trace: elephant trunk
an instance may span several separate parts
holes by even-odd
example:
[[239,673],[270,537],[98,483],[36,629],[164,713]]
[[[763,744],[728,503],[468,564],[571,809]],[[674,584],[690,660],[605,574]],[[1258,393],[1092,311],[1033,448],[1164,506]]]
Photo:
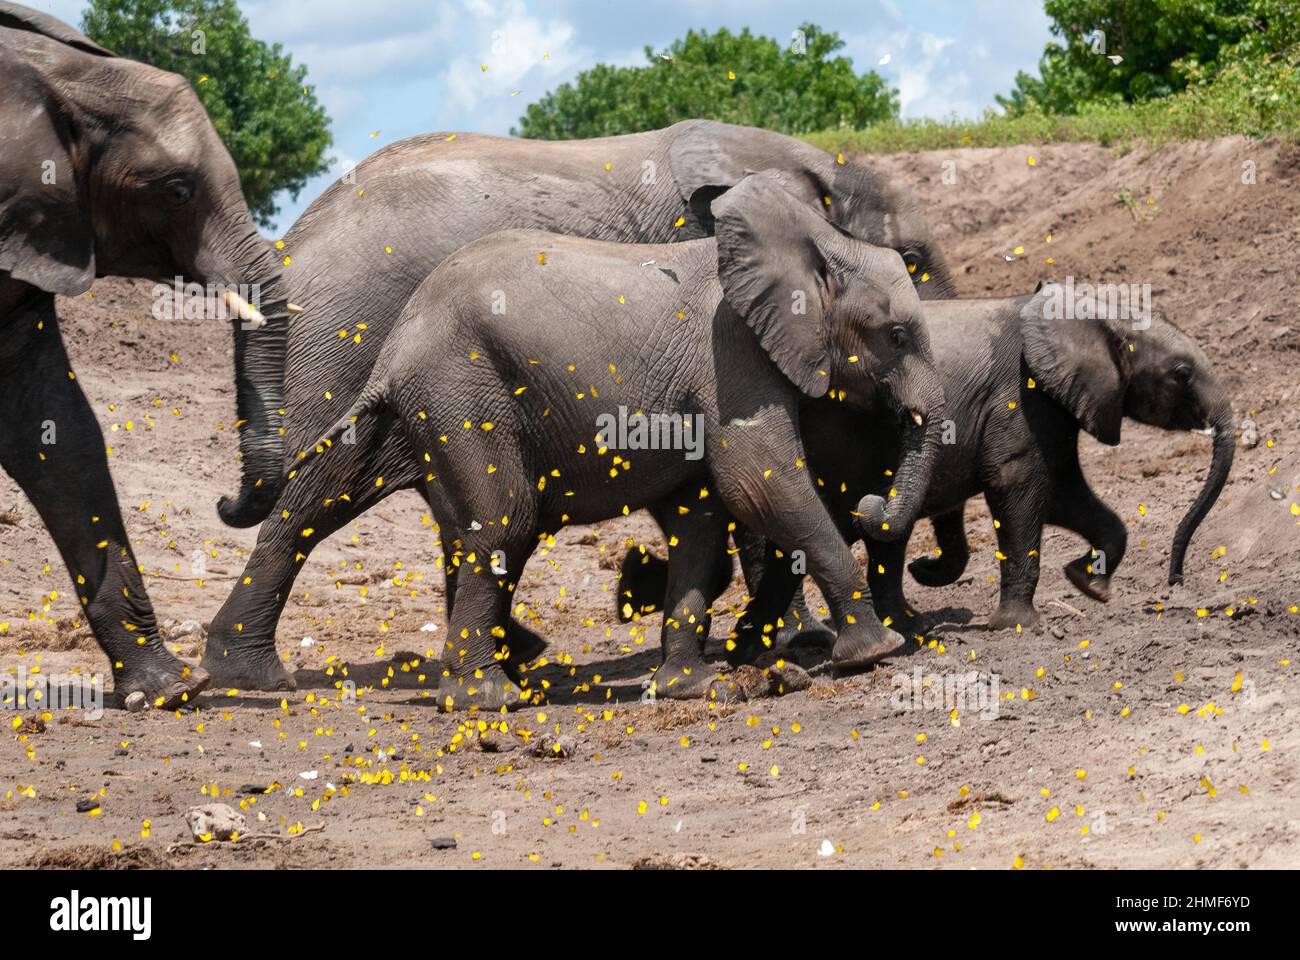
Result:
[[1174,536],[1171,553],[1168,582],[1172,585],[1182,583],[1184,558],[1189,544],[1199,525],[1215,503],[1228,477],[1233,462],[1235,447],[1235,424],[1230,402],[1224,397],[1218,401],[1208,420],[1213,436],[1213,450],[1211,466],[1198,496],[1181,521]]
[[247,291],[240,294],[257,308],[265,322],[247,322],[234,315],[236,408],[242,472],[240,490],[234,497],[221,496],[217,508],[222,521],[233,527],[251,527],[265,519],[278,499],[283,483],[284,419],[284,375],[289,327],[288,295],[277,261],[251,222],[247,231],[219,246],[210,267],[199,271],[212,280]]
[[858,506],[860,529],[873,540],[894,541],[906,537],[921,513],[941,446],[944,410],[943,393],[936,373],[930,364],[922,364],[914,380],[921,386],[897,398],[904,411],[901,456],[888,499],[873,494],[863,497]]

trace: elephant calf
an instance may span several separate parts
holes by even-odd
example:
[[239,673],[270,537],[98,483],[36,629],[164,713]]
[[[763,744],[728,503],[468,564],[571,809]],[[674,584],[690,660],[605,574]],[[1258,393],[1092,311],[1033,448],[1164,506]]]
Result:
[[[915,579],[932,587],[956,582],[969,557],[963,522],[965,500],[982,493],[994,517],[1001,570],[1000,601],[988,624],[994,628],[1028,627],[1040,621],[1032,603],[1038,580],[1042,527],[1046,522],[1079,533],[1092,548],[1064,568],[1068,579],[1086,595],[1104,602],[1126,546],[1125,524],[1093,492],[1083,475],[1077,452],[1081,427],[1108,445],[1118,444],[1123,417],[1171,430],[1208,430],[1213,436],[1213,460],[1200,493],[1178,527],[1170,557],[1170,583],[1181,581],[1186,546],[1227,480],[1233,457],[1235,426],[1229,399],[1205,355],[1193,341],[1157,314],[1144,329],[1126,321],[1056,318],[1050,286],[1035,295],[1008,299],[930,301],[922,305],[946,399],[947,430],[920,515],[932,517],[940,550],[908,565]],[[838,405],[817,401],[806,405],[800,422],[804,443],[832,516],[849,542],[863,537],[853,515],[859,497],[887,488],[898,442],[876,422]],[[757,583],[735,658],[753,657],[788,605],[802,578],[771,556],[760,571],[745,571]],[[867,536],[869,583],[876,611],[884,623],[916,630],[920,625],[904,597],[902,579],[907,538],[887,542]],[[662,561],[634,552],[624,562],[620,599],[643,611],[663,596]],[[714,562],[730,573],[730,559],[719,555]],[[742,557],[753,554],[752,544],[742,543]]]
[[464,247],[436,269],[407,303],[357,404],[314,449],[326,458],[357,420],[385,409],[396,415],[418,462],[426,493],[440,528],[448,565],[449,629],[438,701],[447,708],[502,709],[532,698],[526,681],[512,666],[507,635],[511,594],[536,543],[567,523],[588,523],[650,508],[670,545],[662,662],[654,682],[659,697],[702,696],[713,677],[702,656],[712,603],[723,586],[709,576],[711,559],[724,549],[732,517],[788,549],[803,550],[840,631],[833,656],[840,667],[866,666],[899,649],[904,639],[875,618],[863,573],[819,498],[804,457],[798,422],[800,397],[832,396],[874,418],[904,451],[894,497],[865,499],[860,509],[884,530],[905,531],[915,518],[937,448],[943,401],[916,292],[898,253],[853,240],[786,192],[778,175],[769,171],[748,178],[712,204],[717,238],[669,245],[623,245],[530,231],[500,232]]

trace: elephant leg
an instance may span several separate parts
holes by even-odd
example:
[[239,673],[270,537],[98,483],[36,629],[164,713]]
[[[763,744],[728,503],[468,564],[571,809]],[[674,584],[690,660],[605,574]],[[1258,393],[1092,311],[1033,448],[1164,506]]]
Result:
[[998,608],[989,619],[990,629],[1027,628],[1038,625],[1042,619],[1032,604],[1039,576],[1041,539],[1046,497],[1041,485],[1025,483],[1009,489],[987,490],[985,496],[995,521],[1000,563],[1000,598]]
[[457,574],[456,599],[449,616],[448,635],[443,649],[441,678],[436,701],[445,711],[464,710],[494,712],[526,705],[529,697],[517,664],[507,665],[499,652],[509,619],[512,590],[531,552],[532,543],[513,536],[508,540],[474,536],[467,543],[476,560],[463,562]]
[[[538,540],[540,505],[535,485],[530,481],[522,457],[522,437],[504,414],[492,432],[459,444],[443,445],[432,422],[404,416],[403,427],[411,448],[432,452],[432,470],[421,481],[424,494],[441,526],[445,561],[456,568],[450,580],[447,633],[441,657],[441,678],[436,700],[442,709],[494,712],[517,708],[539,698],[522,678],[516,662],[508,673],[503,647],[510,645],[511,599]],[[491,482],[483,481],[491,465]]]
[[1063,571],[1072,584],[1085,595],[1102,602],[1109,601],[1111,577],[1122,560],[1126,549],[1127,533],[1124,523],[1094,492],[1087,483],[1076,459],[1072,459],[1071,469],[1058,481],[1048,508],[1048,522],[1076,533],[1089,541],[1090,549],[1084,555],[1064,566]]
[[726,556],[728,514],[723,509],[697,509],[679,516],[675,511],[654,511],[670,544],[662,632],[663,663],[654,675],[653,690],[656,698],[687,699],[703,696],[716,674],[704,659],[703,650],[712,621],[712,604],[726,586],[715,574],[718,555]]
[[904,647],[904,637],[882,625],[872,609],[866,577],[805,471],[795,466],[798,430],[791,429],[786,449],[762,449],[771,446],[780,447],[783,432],[774,422],[764,438],[714,449],[715,469],[725,476],[733,462],[738,476],[757,463],[790,463],[789,472],[758,487],[742,483],[728,484],[723,491],[725,504],[738,521],[770,539],[786,551],[803,550],[809,571],[827,600],[838,634],[832,657],[838,670],[864,669]]
[[[617,611],[620,622],[630,622],[635,616],[642,615],[664,608],[669,574],[669,563],[648,550],[644,548],[629,550],[622,561],[619,580],[620,588],[616,596]],[[713,597],[721,595],[730,584],[733,573],[733,564],[724,540],[713,557],[701,558],[709,567],[710,585],[708,589]],[[676,512],[663,505],[655,505],[647,509],[663,532],[676,523]]]
[[[510,616],[505,629],[505,635],[497,638],[497,657],[508,678],[517,684],[523,685],[523,677],[532,662],[540,657],[547,647],[547,641],[538,633]],[[459,569],[453,566],[446,571],[447,593],[447,621],[450,625],[454,599],[455,587],[458,577]]]
[[893,542],[867,540],[868,556],[868,581],[875,609],[883,624],[892,628],[908,637],[919,637],[924,631],[923,619],[911,606],[906,599],[903,588],[903,571],[906,560],[906,550],[910,537],[910,533]]
[[[541,656],[547,645],[546,640],[530,628],[520,623],[512,617],[507,624],[505,636],[498,639],[498,652],[508,675],[517,682],[529,663]],[[459,534],[439,523],[443,547],[443,569],[445,578],[446,620],[450,623],[455,597],[459,566],[450,559],[463,545]],[[437,514],[426,488],[421,487],[421,493],[429,504],[432,516],[438,521]]]
[[964,526],[964,502],[959,508],[931,518],[938,547],[938,554],[916,558],[908,564],[908,570],[917,582],[928,587],[940,587],[955,583],[964,572],[969,559],[969,549]]
[[75,591],[97,641],[110,660],[116,700],[121,701],[139,691],[150,705],[171,709],[196,696],[210,681],[203,669],[190,668],[166,650],[158,632],[156,618],[126,532],[108,466],[103,434],[72,371],[52,308],[33,319],[29,330],[13,333],[0,362],[0,377],[6,382],[0,398],[0,465],[18,484],[39,513],[72,578]]
[[745,527],[738,525],[732,535],[736,545],[741,569],[748,593],[752,596],[756,594],[762,584],[768,565],[773,562],[780,562],[768,542]]
[[[803,575],[793,572],[793,565],[788,557],[777,557],[778,547],[773,542],[747,532],[738,542],[741,563],[751,596],[737,622],[735,631],[728,639],[726,660],[733,665],[753,662],[767,650],[776,648],[781,642],[780,633],[785,614],[792,607],[792,601],[800,591]],[[755,560],[755,545],[763,551],[762,559]]]
[[832,646],[836,638],[835,632],[829,623],[822,620],[810,610],[801,581],[795,590],[793,599],[783,619],[784,623],[778,634],[778,642],[787,646],[797,645],[806,646]]
[[662,608],[668,581],[668,562],[648,550],[631,549],[627,552],[621,564],[618,591],[615,601],[620,622],[629,622],[639,615],[644,615]]
[[729,657],[734,663],[751,662],[766,649],[775,647],[804,646],[832,646],[835,640],[835,632],[810,613],[803,590],[804,560],[779,551],[775,545],[739,525],[732,535],[737,544],[741,567],[752,599],[739,623],[735,643]]
[[411,485],[418,477],[413,459],[398,433],[380,424],[364,421],[358,425],[355,444],[336,443],[324,454],[309,463],[287,484],[274,512],[259,528],[256,545],[234,587],[210,625],[203,662],[218,687],[251,690],[293,690],[297,685],[276,654],[275,629],[298,573],[317,545],[393,492]]

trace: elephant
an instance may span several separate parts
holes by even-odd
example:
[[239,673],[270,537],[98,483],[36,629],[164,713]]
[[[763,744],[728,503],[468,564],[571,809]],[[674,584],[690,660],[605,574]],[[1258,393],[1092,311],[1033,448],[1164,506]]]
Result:
[[[443,259],[468,242],[502,229],[528,228],[625,243],[666,243],[706,237],[714,230],[710,203],[751,171],[773,169],[787,174],[787,188],[853,236],[902,253],[921,298],[948,295],[952,282],[925,218],[911,197],[867,169],[775,132],[692,119],[662,130],[584,141],[529,141],[471,134],[431,134],[398,142],[374,154],[315,200],[284,239],[290,297],[306,311],[292,322],[286,372],[289,451],[305,450],[359,397],[395,318],[418,286]],[[275,652],[275,628],[298,572],[317,544],[396,490],[415,488],[420,477],[400,431],[379,417],[359,424],[354,444],[335,450],[328,462],[281,495],[231,593],[211,623],[203,663],[220,687],[285,690],[296,686]],[[511,622],[513,649],[538,648],[523,626]]]
[[940,442],[943,400],[916,291],[899,253],[852,239],[787,191],[775,170],[752,175],[710,204],[717,237],[673,245],[627,245],[532,231],[506,231],[475,241],[448,258],[421,285],[401,313],[357,402],[320,441],[290,481],[327,461],[351,427],[384,415],[404,432],[451,565],[449,627],[437,700],[444,709],[502,710],[535,698],[510,654],[507,631],[512,593],[534,548],[568,523],[592,523],[647,508],[661,524],[670,544],[662,662],[652,683],[657,697],[702,697],[714,678],[702,653],[718,585],[701,562],[724,550],[732,518],[785,548],[803,550],[839,629],[833,659],[843,670],[868,666],[900,649],[905,640],[874,617],[863,574],[816,493],[800,439],[800,398],[832,397],[898,436],[903,453],[892,498],[865,497],[858,509],[883,530],[907,530],[921,501]]
[[[1046,522],[1082,535],[1091,548],[1063,568],[1068,580],[1084,594],[1100,602],[1109,600],[1111,578],[1124,556],[1127,535],[1123,522],[1088,486],[1078,457],[1080,429],[1108,445],[1119,444],[1123,418],[1170,430],[1208,430],[1213,437],[1212,460],[1202,488],[1177,528],[1170,556],[1169,583],[1181,582],[1187,545],[1226,483],[1233,461],[1236,428],[1230,398],[1200,346],[1157,312],[1133,322],[1096,318],[1062,319],[1057,285],[1046,285],[1033,295],[1007,299],[944,300],[924,303],[923,309],[946,399],[947,431],[920,514],[932,518],[940,550],[907,565],[916,581],[929,586],[949,585],[960,577],[970,556],[964,532],[964,502],[982,492],[995,521],[1001,574],[999,605],[988,621],[990,629],[1032,627],[1041,621],[1032,603],[1038,580],[1042,527]],[[847,541],[866,540],[871,596],[881,622],[915,633],[924,625],[904,596],[902,585],[907,536],[888,542],[863,531],[853,515],[859,497],[888,487],[887,473],[897,460],[896,440],[876,422],[843,407],[820,401],[808,404],[800,420],[806,448],[831,513]],[[737,662],[762,654],[801,580],[788,564],[769,559],[762,569],[733,658]],[[664,563],[632,553],[625,557],[621,582],[635,610],[658,605],[664,595]],[[730,559],[719,555],[713,562],[730,570]],[[818,629],[816,621],[797,625]]]
[[[116,697],[142,693],[148,702],[169,708],[196,694],[208,682],[205,670],[189,668],[166,650],[121,517],[98,423],[71,369],[55,309],[55,295],[80,295],[101,275],[188,280],[225,289],[234,330],[238,418],[251,424],[240,436],[243,476],[240,496],[223,500],[219,508],[226,521],[245,522],[254,490],[269,496],[283,480],[280,416],[288,310],[276,261],[248,212],[235,166],[186,79],[115,55],[49,15],[0,1],[0,279],[0,463],[39,512],[73,579],[77,596],[94,635],[111,662]],[[255,290],[251,304],[236,290]]]

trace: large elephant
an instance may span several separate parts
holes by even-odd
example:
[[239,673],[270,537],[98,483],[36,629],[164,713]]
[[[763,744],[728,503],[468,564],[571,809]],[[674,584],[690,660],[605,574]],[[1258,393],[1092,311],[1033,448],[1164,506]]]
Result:
[[111,662],[118,696],[142,691],[150,702],[172,706],[203,687],[207,674],[191,670],[166,651],[120,515],[99,426],[71,370],[55,313],[55,294],[81,295],[99,275],[167,278],[259,292],[263,310],[233,296],[238,417],[249,424],[240,437],[244,478],[240,498],[221,502],[221,513],[228,522],[245,523],[255,506],[252,491],[274,498],[282,478],[282,374],[288,312],[275,259],[261,238],[244,202],[236,168],[186,80],[114,55],[50,16],[0,1],[0,329],[0,463],[37,508],[68,568],[90,626]]
[[[857,238],[901,252],[922,298],[947,295],[951,280],[915,201],[862,166],[842,162],[795,139],[767,131],[693,119],[659,131],[584,141],[536,142],[470,134],[434,134],[402,141],[375,154],[313,202],[285,239],[291,297],[307,311],[292,323],[286,379],[289,450],[305,450],[357,399],[397,314],[416,288],[446,256],[476,238],[506,228],[531,228],[625,243],[661,243],[705,237],[714,229],[710,203],[752,171],[771,169],[785,173],[789,188],[804,202]],[[381,419],[359,424],[354,444],[335,450],[326,464],[285,492],[262,529],[243,573],[211,625],[203,663],[219,685],[247,689],[291,689],[295,684],[275,654],[275,627],[299,569],[317,544],[392,492],[414,486],[419,477],[401,434]]]
[[700,697],[714,678],[702,654],[717,589],[706,561],[725,548],[732,518],[788,550],[802,550],[839,629],[833,659],[841,669],[865,667],[902,648],[905,638],[876,620],[863,573],[817,495],[799,435],[800,398],[829,397],[869,419],[908,450],[895,478],[896,496],[866,498],[860,509],[887,529],[908,530],[924,496],[940,441],[943,400],[916,291],[898,253],[851,239],[785,190],[776,172],[754,174],[712,203],[717,238],[676,245],[621,245],[533,231],[505,231],[467,245],[434,271],[403,310],[359,399],[319,443],[320,454],[290,476],[293,483],[329,462],[346,430],[386,412],[404,434],[451,563],[451,602],[438,703],[445,708],[498,710],[532,698],[526,677],[507,674],[511,598],[532,550],[567,523],[592,523],[640,509],[652,510],[670,544],[662,663],[653,681],[659,697]]
[[[1009,299],[960,300],[926,303],[923,309],[944,389],[949,426],[920,515],[933,518],[940,553],[915,559],[908,568],[920,583],[937,587],[957,581],[969,557],[963,522],[965,500],[982,493],[995,520],[1001,574],[1000,603],[988,622],[991,628],[1031,627],[1041,620],[1032,603],[1039,575],[1041,531],[1046,522],[1085,537],[1091,549],[1064,567],[1068,579],[1088,597],[1108,601],[1111,577],[1123,558],[1127,541],[1124,523],[1088,486],[1077,454],[1080,428],[1110,446],[1119,443],[1123,418],[1171,430],[1208,430],[1213,438],[1211,463],[1200,492],[1177,528],[1170,556],[1169,583],[1181,582],[1186,547],[1225,484],[1233,462],[1235,427],[1229,396],[1200,347],[1157,313],[1141,321],[1060,318],[1054,304],[1060,288],[1046,287],[1036,295]],[[897,440],[870,419],[825,402],[810,406],[801,421],[805,443],[832,516],[850,542],[865,537],[852,514],[861,496],[887,488],[886,474],[897,458]],[[913,633],[920,625],[902,590],[906,537],[888,543],[866,533],[869,581],[875,609],[884,622]],[[786,563],[768,561],[760,570],[736,658],[752,658],[783,613],[800,581]],[[629,553],[620,582],[635,610],[662,603],[665,575],[662,562]],[[862,443],[843,444],[846,432],[862,438]],[[714,562],[730,571],[730,559],[719,555]]]

